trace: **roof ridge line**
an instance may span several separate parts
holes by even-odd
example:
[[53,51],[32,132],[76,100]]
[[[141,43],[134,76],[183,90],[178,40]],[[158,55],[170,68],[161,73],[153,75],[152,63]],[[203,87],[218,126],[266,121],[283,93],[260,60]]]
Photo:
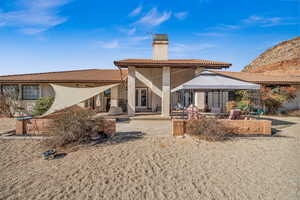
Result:
[[93,68],[91,69],[86,69],[72,70],[58,71],[48,72],[32,73],[16,74],[4,75],[0,75],[0,77],[6,77],[17,76],[32,75],[48,74],[57,73],[73,72],[87,71],[96,70],[120,70],[118,69],[101,69]]

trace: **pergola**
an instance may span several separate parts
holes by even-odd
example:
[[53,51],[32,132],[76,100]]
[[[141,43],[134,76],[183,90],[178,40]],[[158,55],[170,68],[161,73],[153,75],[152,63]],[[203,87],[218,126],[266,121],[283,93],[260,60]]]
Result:
[[191,89],[212,90],[258,90],[260,89],[260,85],[227,77],[214,73],[215,72],[203,71],[205,72],[201,72],[198,76],[187,82],[171,90],[173,92],[184,89]]
[[[213,72],[207,71],[203,71],[197,76],[191,80],[184,83],[173,89],[172,88],[172,93],[180,91],[182,96],[182,92],[187,91],[195,92],[195,96],[193,97],[195,101],[195,105],[201,108],[204,108],[206,99],[205,92],[208,92],[209,94],[207,98],[208,103],[210,106],[214,104],[214,99],[217,99],[218,103],[223,105],[218,107],[224,107],[226,102],[228,101],[228,91],[239,90],[247,90],[256,91],[260,89],[260,85],[240,80],[225,76]],[[179,98],[182,99],[184,98]]]

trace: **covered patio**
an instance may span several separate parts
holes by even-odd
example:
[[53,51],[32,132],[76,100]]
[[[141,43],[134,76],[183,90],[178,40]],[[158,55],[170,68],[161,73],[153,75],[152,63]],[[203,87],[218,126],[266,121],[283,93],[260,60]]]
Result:
[[172,102],[171,90],[188,81],[194,78],[196,74],[206,69],[219,69],[231,67],[230,63],[196,59],[168,59],[168,36],[164,34],[156,34],[154,36],[152,45],[153,51],[152,59],[130,59],[115,61],[114,64],[121,69],[128,69],[127,90],[127,106],[128,116],[131,117],[135,116],[136,112],[160,112],[163,117],[170,117]]
[[194,78],[180,85],[172,90],[172,109],[173,111],[186,109],[190,104],[194,104],[197,107],[203,112],[207,112],[208,109],[211,112],[217,112],[221,113],[226,111],[226,105],[228,101],[232,100],[232,92],[239,90],[248,90],[256,93],[260,89],[260,85],[243,81],[228,77],[209,71],[204,71],[200,73]]

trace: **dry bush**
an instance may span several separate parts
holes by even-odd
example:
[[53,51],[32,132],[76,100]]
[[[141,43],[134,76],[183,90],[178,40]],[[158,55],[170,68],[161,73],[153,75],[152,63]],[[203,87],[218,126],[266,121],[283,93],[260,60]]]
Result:
[[232,132],[229,128],[226,127],[216,119],[212,118],[203,117],[198,120],[190,120],[187,122],[186,129],[187,134],[193,135],[198,137],[199,139],[203,139],[209,141],[223,141],[227,139],[228,139],[228,135]]
[[52,122],[51,127],[49,134],[52,136],[46,142],[47,146],[54,147],[58,147],[73,146],[79,144],[86,143],[90,142],[92,136],[98,136],[100,131],[103,130],[103,118],[92,118],[95,116],[95,112],[90,110],[74,110],[70,109],[56,116],[53,120],[53,124]]
[[16,96],[9,93],[4,93],[0,94],[0,116],[11,117],[12,117],[18,112],[23,109],[21,108],[20,108],[18,104],[17,98]]

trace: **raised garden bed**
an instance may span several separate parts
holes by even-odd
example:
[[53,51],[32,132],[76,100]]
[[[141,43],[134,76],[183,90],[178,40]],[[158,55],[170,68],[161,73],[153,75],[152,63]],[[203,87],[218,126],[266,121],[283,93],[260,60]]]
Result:
[[[222,123],[225,126],[231,129],[232,130],[232,134],[243,135],[270,135],[272,134],[271,127],[271,121],[267,120],[236,120],[218,119],[218,121]],[[187,132],[187,128],[186,123],[187,125],[187,120],[181,119],[173,119],[172,122],[172,132],[173,136],[182,136]]]

